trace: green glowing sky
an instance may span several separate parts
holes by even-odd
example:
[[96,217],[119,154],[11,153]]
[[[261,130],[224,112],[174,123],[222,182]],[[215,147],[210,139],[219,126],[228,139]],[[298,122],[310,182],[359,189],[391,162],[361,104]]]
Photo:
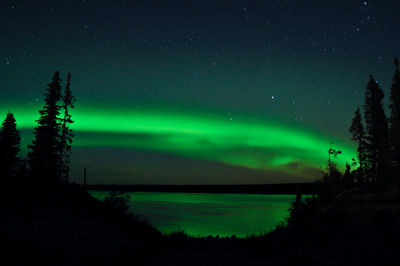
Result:
[[32,139],[32,128],[43,105],[43,93],[54,72],[59,70],[64,81],[68,72],[72,74],[71,89],[78,99],[73,113],[75,136],[71,169],[71,179],[81,183],[83,167],[87,165],[89,183],[197,184],[264,183],[310,181],[320,176],[320,169],[326,165],[329,146],[344,151],[338,159],[341,165],[350,160],[354,151],[348,129],[357,106],[363,107],[365,88],[372,73],[385,93],[387,102],[391,80],[394,71],[393,60],[399,53],[400,4],[398,0],[374,1],[309,1],[181,0],[160,1],[156,0],[127,1],[123,0],[75,0],[41,1],[12,0],[0,2],[0,34],[4,37],[0,45],[0,118],[8,111],[14,112],[23,136],[23,151]]
[[[252,117],[238,116],[234,119],[211,113],[198,113],[188,110],[179,112],[154,108],[150,111],[139,111],[114,106],[106,109],[94,107],[77,109],[72,113],[76,121],[73,128],[76,132],[74,147],[79,148],[118,148],[130,150],[145,150],[157,153],[170,154],[179,157],[208,161],[214,161],[228,165],[262,171],[273,171],[282,172],[308,180],[315,178],[316,171],[310,176],[311,169],[323,168],[327,160],[327,152],[330,142],[335,142],[335,146],[342,150],[343,154],[338,161],[342,166],[344,161],[350,161],[354,151],[353,147],[330,138],[320,133],[274,121]],[[35,115],[34,108],[13,108],[19,122],[18,127],[28,132],[34,125]],[[244,178],[243,183],[252,181]],[[269,182],[267,177],[263,182]],[[205,170],[204,175],[210,174]],[[0,110],[3,114],[7,110]]]

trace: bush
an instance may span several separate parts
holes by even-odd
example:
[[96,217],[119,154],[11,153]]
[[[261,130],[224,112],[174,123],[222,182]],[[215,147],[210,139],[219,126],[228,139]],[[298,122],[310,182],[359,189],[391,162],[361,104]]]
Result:
[[321,208],[321,203],[318,197],[317,196],[313,196],[308,198],[307,198],[299,203],[297,206],[292,206],[292,208],[288,211],[290,211],[290,215],[287,221],[289,225],[292,224],[296,223],[301,222],[313,215]]
[[130,195],[119,192],[111,192],[110,195],[105,197],[104,202],[105,206],[120,214],[125,215],[131,215],[131,208],[129,203]]
[[317,211],[321,209],[321,202],[318,196],[314,195],[303,200],[300,193],[298,194],[295,201],[294,201],[289,209],[289,216],[284,219],[286,220],[281,222],[275,226],[275,230],[281,230],[287,227],[290,227],[294,225],[302,222],[316,213]]

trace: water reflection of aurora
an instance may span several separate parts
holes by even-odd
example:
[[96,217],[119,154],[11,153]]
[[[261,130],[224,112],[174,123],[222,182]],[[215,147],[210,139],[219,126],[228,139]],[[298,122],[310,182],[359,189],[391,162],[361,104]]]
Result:
[[[248,194],[192,193],[173,193],[151,192],[141,192],[129,193],[129,203],[134,213],[144,217],[154,226],[164,233],[170,233],[182,230],[191,236],[206,236],[210,235],[214,236],[218,235],[223,237],[235,235],[238,237],[245,237],[253,235],[259,235],[267,233],[273,230],[277,224],[284,221],[284,218],[289,214],[288,210],[296,195],[270,195]],[[105,200],[103,199],[110,194],[106,191],[89,191],[92,195],[100,200]]]
[[[274,121],[263,119],[256,119],[250,116],[232,117],[225,115],[217,115],[210,113],[200,113],[191,111],[183,112],[172,111],[167,109],[158,109],[142,111],[126,109],[114,106],[111,110],[99,107],[87,108],[81,108],[74,110],[73,117],[76,122],[73,127],[76,134],[74,147],[112,147],[145,150],[168,153],[188,158],[220,162],[231,165],[241,166],[253,169],[277,170],[295,174],[302,168],[320,168],[325,166],[327,161],[327,151],[331,142],[335,143],[334,147],[343,151],[338,160],[339,165],[343,166],[346,161],[350,162],[354,154],[354,148],[349,145],[337,140],[332,140],[329,136],[313,131]],[[37,110],[32,108],[15,108],[14,112],[20,129],[29,129],[35,126],[35,121],[39,116]],[[2,114],[8,112],[3,110]]]

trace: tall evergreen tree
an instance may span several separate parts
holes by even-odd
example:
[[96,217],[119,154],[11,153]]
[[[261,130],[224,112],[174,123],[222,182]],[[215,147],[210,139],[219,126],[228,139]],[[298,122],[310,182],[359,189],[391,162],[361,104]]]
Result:
[[364,127],[362,122],[362,118],[359,107],[357,107],[354,118],[353,118],[351,126],[349,130],[349,131],[352,135],[352,136],[351,140],[356,141],[358,146],[357,149],[357,157],[359,165],[356,176],[358,182],[361,183],[365,181],[365,177],[364,175],[367,168],[366,157],[366,149],[365,132]]
[[319,197],[324,204],[329,202],[334,199],[341,190],[341,185],[342,175],[337,167],[335,160],[343,151],[333,149],[331,146],[328,151],[328,159],[327,172],[324,173],[322,180],[320,184],[320,193]]
[[[396,57],[395,62],[396,69],[391,87],[391,92],[389,108],[390,108],[391,112],[389,120],[390,124],[389,135],[391,147],[391,158],[392,168],[394,172],[392,174],[394,177],[399,176],[400,162],[400,79],[399,62]],[[399,184],[400,180],[397,180]]]
[[69,167],[71,151],[71,146],[73,139],[74,135],[70,126],[74,122],[71,118],[70,109],[74,108],[75,96],[72,95],[70,88],[71,75],[72,74],[68,73],[67,78],[67,83],[65,89],[64,95],[62,97],[62,108],[64,112],[62,122],[61,132],[60,149],[60,160],[59,164],[60,168],[60,174],[63,182],[67,183],[69,178]]
[[59,72],[57,71],[53,75],[52,80],[49,84],[45,94],[45,104],[42,110],[39,111],[40,117],[38,121],[37,119],[38,125],[34,130],[34,139],[32,145],[29,145],[30,151],[28,155],[31,173],[36,182],[48,185],[58,183],[60,182],[59,169],[60,155],[59,151],[60,141],[60,130],[61,126],[59,116],[61,107],[58,103],[61,97],[61,90]]
[[388,137],[388,123],[387,118],[384,112],[383,103],[384,94],[382,90],[374,79],[372,75],[371,75],[366,89],[365,98],[364,114],[366,126],[366,158],[371,167],[370,168],[369,174],[373,182],[387,183],[387,167],[388,145],[387,141]]
[[0,174],[3,180],[0,181],[3,183],[16,182],[10,179],[13,178],[17,171],[18,157],[17,157],[20,150],[20,135],[17,129],[16,122],[14,115],[9,111],[6,117],[2,124],[0,131]]

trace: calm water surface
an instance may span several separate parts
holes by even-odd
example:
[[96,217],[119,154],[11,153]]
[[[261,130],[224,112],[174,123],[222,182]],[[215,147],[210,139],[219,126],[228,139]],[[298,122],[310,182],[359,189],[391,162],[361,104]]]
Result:
[[[288,210],[291,204],[295,200],[295,195],[269,195],[235,194],[199,193],[175,193],[153,192],[135,192],[133,193],[127,193],[130,197],[130,202],[133,212],[142,216],[146,217],[149,222],[158,228],[161,232],[166,233],[176,232],[178,229],[183,230],[188,234],[194,236],[206,236],[210,235],[246,237],[252,235],[258,235],[271,231],[274,227],[288,215]],[[91,191],[90,193],[98,199],[102,200],[110,193],[105,191]]]

